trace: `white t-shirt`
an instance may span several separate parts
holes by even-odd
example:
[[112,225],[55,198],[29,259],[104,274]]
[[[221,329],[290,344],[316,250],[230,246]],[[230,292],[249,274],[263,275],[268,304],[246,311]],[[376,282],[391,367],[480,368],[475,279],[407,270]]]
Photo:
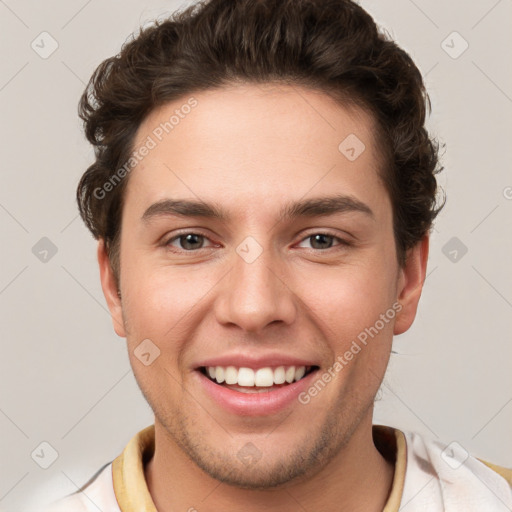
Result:
[[[426,439],[415,433],[401,431],[387,426],[373,425],[374,441],[380,452],[396,464],[391,493],[382,512],[510,512],[512,508],[512,469],[503,468],[478,459],[470,455],[456,442],[445,445],[438,441]],[[134,436],[116,459],[99,470],[80,490],[52,504],[43,512],[142,512],[157,512],[147,487],[144,475],[144,464],[154,453],[154,425],[150,425]]]

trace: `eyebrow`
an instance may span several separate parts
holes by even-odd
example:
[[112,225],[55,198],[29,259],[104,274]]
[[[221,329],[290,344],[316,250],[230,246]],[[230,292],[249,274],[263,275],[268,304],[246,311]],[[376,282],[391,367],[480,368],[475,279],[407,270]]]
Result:
[[[291,220],[301,217],[327,216],[337,214],[353,212],[360,212],[374,219],[374,214],[368,205],[351,196],[343,195],[312,198],[286,204],[280,212],[280,218],[287,220]],[[218,204],[209,204],[201,201],[165,199],[157,202],[147,208],[141,218],[142,221],[147,222],[154,218],[172,216],[200,218],[209,218],[224,221],[229,220],[229,215]]]

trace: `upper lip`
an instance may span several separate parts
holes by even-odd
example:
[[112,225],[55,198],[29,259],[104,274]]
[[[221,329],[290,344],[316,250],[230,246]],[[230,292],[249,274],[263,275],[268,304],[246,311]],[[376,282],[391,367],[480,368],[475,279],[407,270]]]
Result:
[[301,358],[291,355],[275,353],[270,353],[263,355],[252,355],[246,354],[235,353],[231,354],[225,354],[205,359],[193,365],[194,369],[198,369],[202,367],[229,366],[234,366],[238,368],[245,367],[254,369],[266,367],[293,366],[320,366],[317,360],[305,358]]

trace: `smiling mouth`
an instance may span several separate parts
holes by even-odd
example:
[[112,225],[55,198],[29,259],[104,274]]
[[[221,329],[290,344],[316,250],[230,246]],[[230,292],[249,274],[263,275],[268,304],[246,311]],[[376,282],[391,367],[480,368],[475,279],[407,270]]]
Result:
[[257,393],[273,391],[299,381],[320,368],[317,366],[289,366],[267,367],[255,369],[245,367],[225,366],[208,366],[197,369],[211,381],[218,385],[237,391],[244,393]]

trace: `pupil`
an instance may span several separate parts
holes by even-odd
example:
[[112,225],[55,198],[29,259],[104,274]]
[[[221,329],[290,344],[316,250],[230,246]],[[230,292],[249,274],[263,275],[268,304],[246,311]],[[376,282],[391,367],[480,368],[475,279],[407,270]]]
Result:
[[198,243],[198,239],[203,235],[192,234],[188,234],[181,237],[182,243],[182,247],[185,249],[191,249],[198,248],[193,245]]
[[[317,241],[321,244],[319,245],[326,244],[327,244],[327,248],[331,247],[332,243],[332,238],[330,235],[320,234],[316,234],[318,235],[313,235],[313,245],[312,243],[313,247]],[[322,248],[326,248],[324,247],[319,247]]]

